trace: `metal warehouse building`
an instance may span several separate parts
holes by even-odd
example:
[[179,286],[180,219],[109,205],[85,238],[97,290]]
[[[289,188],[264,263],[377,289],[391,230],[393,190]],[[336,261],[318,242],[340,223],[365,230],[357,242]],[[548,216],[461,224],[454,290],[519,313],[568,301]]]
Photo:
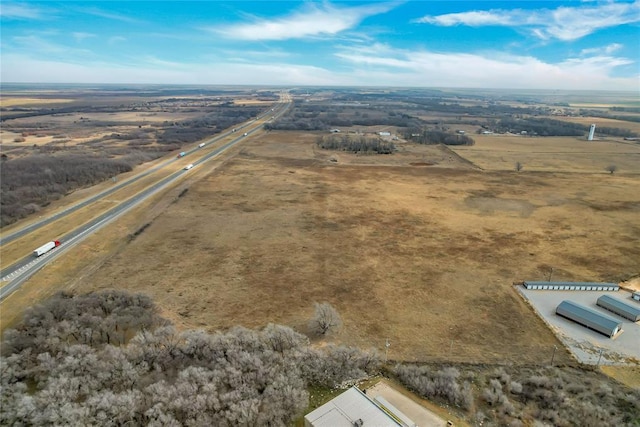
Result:
[[597,299],[597,305],[614,313],[626,319],[636,322],[640,319],[640,308],[634,307],[622,301],[612,297],[608,295],[603,295]]
[[564,300],[556,307],[556,314],[566,318],[607,336],[612,337],[619,332],[622,326],[622,323],[608,316],[568,300]]
[[619,285],[615,283],[584,282],[556,282],[534,281],[525,281],[523,286],[527,289],[534,290],[555,290],[588,291],[619,291]]

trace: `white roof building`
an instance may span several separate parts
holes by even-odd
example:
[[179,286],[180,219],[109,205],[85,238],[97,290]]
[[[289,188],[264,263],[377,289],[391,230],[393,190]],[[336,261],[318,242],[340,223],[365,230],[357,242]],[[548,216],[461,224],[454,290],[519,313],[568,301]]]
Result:
[[357,387],[353,387],[305,416],[305,427],[352,427],[356,426],[367,427],[392,427],[412,425],[402,421],[409,419],[398,413],[395,418],[383,410],[381,406],[370,399],[361,391]]

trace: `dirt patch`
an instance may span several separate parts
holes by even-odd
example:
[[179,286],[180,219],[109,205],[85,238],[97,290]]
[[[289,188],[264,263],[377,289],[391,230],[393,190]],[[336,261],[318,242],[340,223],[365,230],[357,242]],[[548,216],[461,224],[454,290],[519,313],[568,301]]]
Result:
[[484,215],[492,215],[497,211],[512,212],[523,217],[529,217],[537,207],[527,200],[509,199],[486,197],[478,197],[472,196],[465,199],[465,203],[469,208],[477,210]]
[[627,289],[633,290],[636,291],[640,291],[640,277],[636,277],[624,281],[620,283],[621,286]]
[[636,389],[640,389],[640,364],[635,366],[603,366],[600,368],[602,372],[620,382],[628,386]]

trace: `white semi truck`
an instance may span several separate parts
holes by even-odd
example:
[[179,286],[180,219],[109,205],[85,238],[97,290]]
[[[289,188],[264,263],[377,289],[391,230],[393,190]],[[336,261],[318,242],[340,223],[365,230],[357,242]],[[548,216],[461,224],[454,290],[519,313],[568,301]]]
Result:
[[59,246],[60,246],[60,242],[57,240],[53,241],[51,241],[39,247],[33,252],[36,257],[40,257],[42,255]]

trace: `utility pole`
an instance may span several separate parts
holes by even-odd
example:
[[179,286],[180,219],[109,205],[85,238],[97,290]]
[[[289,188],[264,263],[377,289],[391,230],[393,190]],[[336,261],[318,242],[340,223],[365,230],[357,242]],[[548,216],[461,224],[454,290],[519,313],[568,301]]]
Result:
[[387,337],[385,344],[385,364],[388,360],[388,350],[390,346],[390,343],[388,338]]
[[554,271],[553,267],[550,267],[550,270],[548,276],[548,280],[546,281],[551,282],[551,278]]
[[600,351],[598,361],[596,366],[599,367],[602,357],[604,349],[600,349]]
[[551,362],[551,366],[553,366],[555,355],[556,355],[557,347],[558,346],[554,345],[553,353],[552,355]]

